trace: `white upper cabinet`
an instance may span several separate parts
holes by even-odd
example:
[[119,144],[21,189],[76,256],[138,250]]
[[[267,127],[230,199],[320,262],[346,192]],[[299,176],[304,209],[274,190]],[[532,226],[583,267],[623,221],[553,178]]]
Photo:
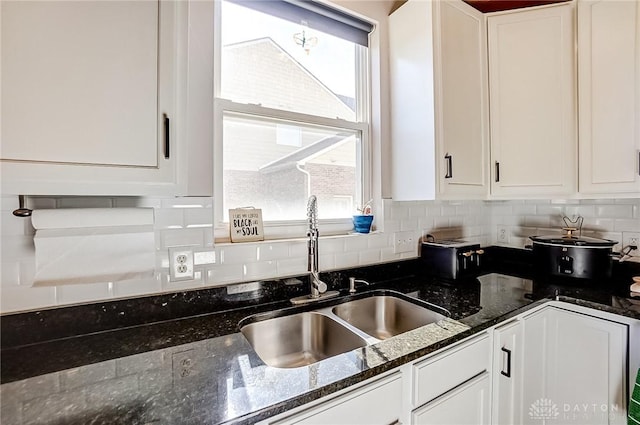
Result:
[[[1,139],[2,193],[69,195],[115,195],[186,194],[188,183],[183,172],[187,168],[185,107],[187,86],[188,30],[186,25],[188,3],[149,1],[51,2],[1,2],[1,88],[2,122]],[[194,143],[205,143],[208,129],[195,130]],[[194,191],[204,195],[208,188],[204,186]]]
[[555,195],[570,195],[576,191],[576,145],[575,42],[572,3],[488,16],[488,44],[491,149],[492,196],[500,197],[525,197]]
[[579,138],[579,191],[583,194],[629,194],[636,197],[640,195],[640,2],[616,0],[580,0],[577,5],[578,11]]
[[461,1],[439,1],[434,3],[435,96],[436,104],[436,160],[438,191],[438,198],[482,198],[488,195],[488,94],[486,31],[486,19],[483,14]]
[[393,13],[389,18],[389,48],[391,100],[392,191],[393,199],[399,201],[435,199],[435,158],[434,95],[432,9],[431,2],[421,1],[409,1]]

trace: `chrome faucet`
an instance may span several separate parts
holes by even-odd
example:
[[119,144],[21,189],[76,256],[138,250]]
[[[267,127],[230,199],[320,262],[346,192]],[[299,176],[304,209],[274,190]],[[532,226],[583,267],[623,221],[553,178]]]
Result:
[[291,302],[295,304],[302,304],[317,300],[333,297],[339,295],[339,291],[331,291],[327,292],[327,284],[319,278],[318,257],[318,241],[319,233],[317,225],[317,199],[315,195],[311,195],[308,200],[307,207],[307,220],[308,224],[307,233],[308,240],[307,244],[308,252],[308,266],[310,285],[310,295],[298,297],[291,299]]
[[317,226],[317,199],[315,195],[311,195],[308,200],[307,207],[307,217],[308,225],[307,234],[308,240],[307,244],[308,248],[308,270],[310,273],[310,287],[311,291],[310,296],[312,298],[317,298],[327,290],[327,285],[319,278],[318,269],[318,240],[319,234]]

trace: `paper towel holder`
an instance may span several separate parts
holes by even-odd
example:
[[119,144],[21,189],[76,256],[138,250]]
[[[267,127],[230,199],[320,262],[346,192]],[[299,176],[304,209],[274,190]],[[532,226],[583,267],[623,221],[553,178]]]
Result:
[[19,195],[19,208],[13,211],[13,215],[19,217],[30,217],[32,214],[32,209],[29,209],[25,207],[25,196],[23,195]]

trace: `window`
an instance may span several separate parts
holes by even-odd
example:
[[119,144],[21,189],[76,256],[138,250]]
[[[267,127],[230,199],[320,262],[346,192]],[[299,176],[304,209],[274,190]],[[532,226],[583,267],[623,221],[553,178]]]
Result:
[[223,0],[219,2],[217,56],[219,65],[216,96],[216,180],[216,214],[226,223],[229,208],[252,206],[262,209],[264,222],[276,222],[280,225],[306,220],[306,201],[311,194],[318,196],[319,219],[345,222],[344,232],[351,228],[350,217],[369,191],[365,177],[368,166],[369,99],[367,39],[372,26],[321,3],[295,0]]

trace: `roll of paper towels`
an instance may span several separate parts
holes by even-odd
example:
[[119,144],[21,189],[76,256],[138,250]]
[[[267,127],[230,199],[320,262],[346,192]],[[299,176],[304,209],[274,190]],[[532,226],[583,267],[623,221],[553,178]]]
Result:
[[36,263],[35,285],[55,285],[117,281],[151,277],[155,270],[155,235],[153,227],[153,208],[132,208],[92,209],[79,209],[35,210],[32,219],[36,232],[34,239]]

